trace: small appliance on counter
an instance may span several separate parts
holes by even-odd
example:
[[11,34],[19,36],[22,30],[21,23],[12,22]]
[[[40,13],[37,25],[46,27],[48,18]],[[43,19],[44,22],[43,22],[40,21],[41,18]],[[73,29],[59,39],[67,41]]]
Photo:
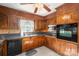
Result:
[[56,36],[56,25],[48,25],[48,32],[50,33],[54,36]]

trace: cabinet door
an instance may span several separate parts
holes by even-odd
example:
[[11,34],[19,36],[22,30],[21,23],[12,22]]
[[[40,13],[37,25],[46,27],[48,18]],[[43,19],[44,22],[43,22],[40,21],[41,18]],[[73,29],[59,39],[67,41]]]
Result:
[[6,39],[3,43],[3,56],[7,56],[7,42]]
[[52,45],[51,43],[51,46],[54,51],[56,48],[56,39],[54,38],[52,38],[51,41]]
[[54,17],[52,18],[47,20],[48,25],[55,25],[56,23],[56,17]]
[[33,48],[37,48],[39,43],[38,41],[38,37],[36,36],[32,37],[31,40],[33,40],[33,45],[32,46]]
[[[76,10],[74,8],[70,10],[68,9],[68,10],[66,9],[66,10],[62,10],[62,13],[61,12],[57,12],[57,24],[67,24],[67,23],[75,23],[75,22],[78,22],[78,11]],[[64,14],[63,11],[64,11]],[[65,9],[65,8],[64,8]],[[74,10],[73,10],[74,9]],[[59,13],[60,13],[60,14]]]
[[8,32],[8,16],[4,14],[0,13],[0,34],[7,34]]
[[35,20],[35,29],[36,31],[40,31],[47,32],[47,21],[45,20]]
[[51,38],[48,37],[47,40],[47,47],[51,48]]
[[71,43],[70,46],[70,55],[73,56],[77,56],[77,44]]
[[44,37],[42,36],[38,36],[37,38],[38,42],[38,46],[42,46],[44,42]]
[[61,40],[59,39],[60,40],[56,40],[56,50],[59,54],[60,52]]
[[39,47],[43,45],[44,43],[44,39],[46,39],[42,36],[35,36],[31,38],[32,44],[31,44],[33,48]]
[[30,45],[30,38],[28,36],[27,38],[23,38],[22,41],[22,51],[24,52],[30,49],[31,48]]
[[73,56],[77,55],[77,45],[76,45],[73,43],[67,43],[66,46],[66,52],[65,50],[66,53],[64,54],[70,56],[68,55]]
[[66,51],[66,41],[65,40],[61,40],[60,47],[60,53],[61,55],[65,55]]
[[8,29],[8,16],[4,14],[0,13],[0,29]]
[[18,27],[20,27],[19,23],[19,19],[14,15],[12,15],[8,17],[9,29],[9,33],[20,33],[20,28]]

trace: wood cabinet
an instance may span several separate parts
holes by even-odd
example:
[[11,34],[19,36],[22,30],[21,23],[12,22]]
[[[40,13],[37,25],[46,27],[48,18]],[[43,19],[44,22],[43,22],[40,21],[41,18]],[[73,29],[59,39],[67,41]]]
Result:
[[35,20],[35,31],[40,32],[38,31],[43,32],[47,32],[47,20]]
[[0,46],[0,56],[3,56],[3,48],[4,47]]
[[5,14],[1,13],[0,14],[0,29],[7,29],[8,27],[8,22],[7,18],[8,18]]
[[59,40],[61,41],[60,44],[60,52],[58,52],[62,55],[65,55],[66,51],[66,44],[67,44],[65,40]]
[[35,48],[39,47],[44,45],[45,37],[41,36],[35,36],[30,39],[34,42],[33,43],[32,47]]
[[52,38],[48,36],[49,37],[45,37],[47,38],[46,41],[46,46],[51,49],[55,49],[56,47],[56,39],[54,38]]
[[24,38],[22,40],[22,52],[24,52],[30,49],[30,38],[28,37]]
[[37,37],[38,36],[35,36],[30,39],[33,40],[33,43],[32,47],[35,48],[39,47],[39,41]]
[[31,37],[27,37],[22,39],[22,51],[24,52],[29,50],[32,49],[39,47],[43,45],[44,45],[45,38],[42,36],[35,36]]
[[79,10],[78,12],[79,8],[79,6],[78,8],[79,4],[74,4],[68,3],[70,4],[64,4],[58,8],[57,9],[56,15],[57,19],[56,20],[57,24],[61,24],[74,23],[79,22],[78,19],[79,19],[78,14]]
[[7,47],[6,40],[1,40],[0,39],[0,43],[2,41],[2,43],[0,45],[0,56],[7,56]]
[[46,46],[51,49],[55,51],[61,55],[67,55],[70,56],[68,55],[73,56],[77,56],[77,44],[73,42],[69,42],[65,40],[59,39],[57,39],[53,37],[47,37],[47,42],[46,40],[47,45]]
[[54,18],[49,19],[47,21],[48,25],[55,25],[56,23],[56,19]]
[[18,16],[17,18],[15,15],[8,15],[1,13],[0,14],[0,21],[1,19],[0,24],[0,34],[9,34],[16,33],[20,33],[20,29],[19,22]]
[[50,48],[51,48],[52,40],[51,42],[52,39],[47,37],[47,39],[46,44],[47,42],[46,46]]
[[61,41],[62,40],[56,40],[56,44],[55,47],[56,45],[55,50],[56,52],[60,53]]
[[2,34],[6,33],[4,34],[8,33],[8,16],[4,15],[6,14],[0,13],[0,34]]
[[9,32],[10,33],[20,33],[20,19],[15,15],[9,15],[8,20],[8,26],[9,30],[8,28]]
[[57,45],[56,47],[57,41],[57,39],[55,38],[51,38],[52,40],[51,39],[52,45],[51,43],[52,46],[52,48],[55,52],[57,47]]
[[[63,24],[74,23],[78,22],[78,17],[76,13],[77,12],[70,12],[68,13],[67,13],[60,15],[57,16],[57,24]],[[66,18],[68,19],[65,19]]]
[[73,44],[72,42],[67,42],[66,45],[65,55],[76,56],[77,56],[77,44]]

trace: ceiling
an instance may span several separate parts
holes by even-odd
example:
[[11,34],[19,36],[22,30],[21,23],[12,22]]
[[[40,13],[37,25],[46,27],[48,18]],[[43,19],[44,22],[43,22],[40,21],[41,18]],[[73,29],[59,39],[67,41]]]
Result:
[[[34,4],[26,4],[22,5],[19,3],[0,3],[0,5],[4,6],[15,9],[27,12],[35,14],[42,16],[45,16],[52,13],[56,11],[55,8],[56,8],[64,3],[46,3],[47,5],[51,10],[50,12],[47,11],[43,8],[42,8],[36,13],[34,13],[34,8],[35,10]],[[43,3],[42,2],[42,4],[43,4]],[[45,4],[45,3],[44,2],[44,4]]]

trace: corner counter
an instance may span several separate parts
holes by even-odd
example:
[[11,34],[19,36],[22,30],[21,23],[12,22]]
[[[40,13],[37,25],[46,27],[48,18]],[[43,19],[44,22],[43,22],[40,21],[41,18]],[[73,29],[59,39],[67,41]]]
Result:
[[[73,56],[77,56],[78,55],[77,50],[77,43],[69,41],[56,38],[56,36],[50,33],[32,33],[28,34],[28,36],[22,36],[24,37],[18,36],[11,36],[6,38],[5,36],[5,40],[2,39],[0,43],[2,45],[4,41],[9,40],[21,40],[22,42],[22,52],[28,51],[28,50],[36,48],[44,45],[45,46],[55,51],[61,55],[66,55],[70,56],[68,55]],[[7,50],[5,47],[5,51]],[[6,42],[6,45],[5,46],[8,44]]]

